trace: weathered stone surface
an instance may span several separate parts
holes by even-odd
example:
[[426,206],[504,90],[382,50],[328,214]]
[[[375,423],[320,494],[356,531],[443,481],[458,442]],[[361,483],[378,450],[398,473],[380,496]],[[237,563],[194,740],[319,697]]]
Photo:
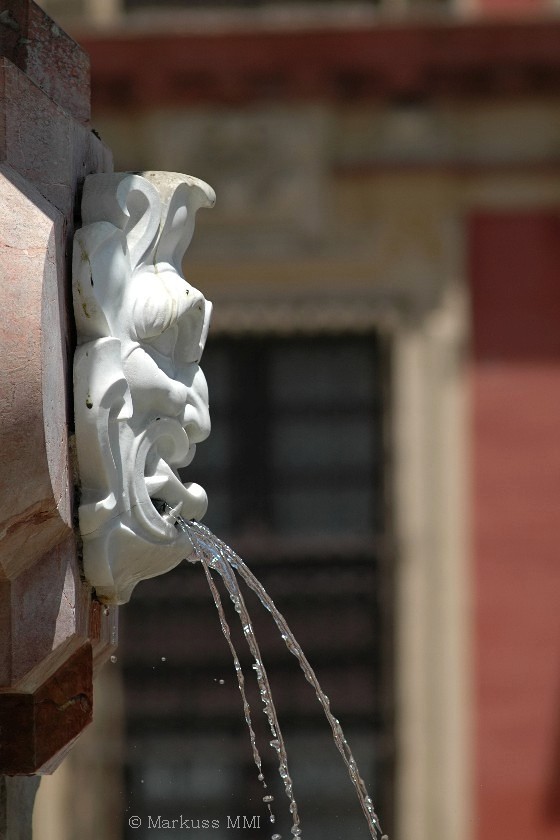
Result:
[[42,557],[39,562],[11,581],[3,581],[0,615],[0,686],[14,685],[61,644],[74,637],[84,641],[88,636],[89,588],[81,580],[76,555],[74,537],[70,536]]
[[[88,616],[87,635],[92,645],[93,659],[93,674],[95,678],[99,670],[117,648],[118,634],[118,607],[111,605],[102,605],[99,601],[88,598],[89,615]],[[83,588],[89,595],[89,587]]]
[[[53,771],[91,716],[91,681],[94,655],[96,668],[108,658],[116,643],[116,611],[102,611],[80,574],[78,545],[73,528],[73,508],[76,483],[69,453],[69,438],[73,425],[70,363],[74,347],[68,275],[69,241],[73,234],[75,205],[86,174],[112,168],[110,153],[89,129],[89,64],[85,53],[30,0],[7,0],[0,11],[0,304],[3,313],[0,325],[0,441],[4,463],[0,481],[0,773],[17,774]],[[13,815],[6,788],[0,800]]]
[[0,118],[0,160],[6,162],[39,190],[43,196],[65,215],[73,214],[77,185],[89,172],[111,168],[110,156],[101,142],[88,128],[78,122],[61,107],[55,103],[23,72],[6,58],[0,58],[0,103],[2,114]]
[[[0,611],[0,686],[20,677],[44,655],[74,633],[88,637],[89,597],[84,597],[77,568],[76,547],[72,529],[73,482],[69,463],[67,430],[72,421],[66,400],[69,392],[67,362],[70,344],[65,288],[58,280],[64,270],[64,220],[60,213],[8,166],[0,167],[0,187],[4,200],[0,207],[0,271],[4,281],[0,291],[4,316],[0,328],[0,351],[4,364],[0,373],[0,434],[3,445],[4,468],[0,476],[0,578],[4,597]],[[95,622],[96,660],[116,644],[115,633],[106,626],[109,619],[104,614],[103,621]],[[99,162],[94,153],[82,164],[88,167]],[[40,569],[32,569],[40,558]]]
[[64,294],[57,278],[62,274],[64,255],[64,221],[58,212],[17,174],[5,167],[0,167],[0,188],[3,198],[0,208],[0,271],[3,281],[0,293],[3,316],[0,328],[0,353],[3,363],[0,373],[0,431],[3,453],[3,469],[0,478],[1,539],[0,576],[13,578],[72,532],[67,435],[68,420],[66,401],[67,376],[65,350],[67,324],[64,314]]
[[77,647],[71,643],[55,651],[12,689],[0,693],[0,727],[3,733],[17,731],[17,737],[3,738],[0,744],[0,774],[33,774],[51,767],[52,759],[63,751],[92,720],[92,650],[88,641]]
[[49,98],[63,108],[75,119],[84,124],[88,124],[90,115],[90,100],[89,59],[87,53],[66,34],[56,24],[39,6],[29,0],[3,0],[0,20],[0,55],[5,56],[42,89]]

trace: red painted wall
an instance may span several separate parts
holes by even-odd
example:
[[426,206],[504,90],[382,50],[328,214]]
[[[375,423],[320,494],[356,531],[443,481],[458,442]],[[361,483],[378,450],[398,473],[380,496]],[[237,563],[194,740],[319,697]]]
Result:
[[476,612],[476,768],[477,840],[557,840],[560,836],[560,209],[547,211],[508,213],[477,213],[470,219],[469,232],[473,319],[473,424],[474,532]]

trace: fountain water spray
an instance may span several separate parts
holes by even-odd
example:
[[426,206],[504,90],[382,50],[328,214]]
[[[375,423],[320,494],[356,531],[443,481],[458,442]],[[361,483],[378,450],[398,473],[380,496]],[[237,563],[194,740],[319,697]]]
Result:
[[[182,261],[193,234],[197,209],[212,206],[215,198],[212,188],[192,176],[162,172],[97,174],[86,178],[82,203],[83,226],[74,237],[73,287],[78,346],[74,361],[76,444],[81,487],[79,519],[85,574],[103,603],[125,604],[138,582],[171,569],[184,559],[201,563],[218,612],[222,630],[232,654],[252,749],[271,823],[275,823],[272,797],[267,787],[245,687],[245,680],[213,574],[219,575],[240,619],[251,656],[260,694],[291,815],[291,836],[301,838],[302,832],[286,750],[265,667],[237,577],[241,577],[273,617],[288,650],[293,654],[320,702],[354,786],[372,838],[381,837],[380,824],[347,741],[314,672],[286,622],[262,586],[238,555],[198,521],[205,513],[208,498],[200,486],[180,481],[178,470],[192,461],[197,443],[205,439],[210,432],[207,385],[199,364],[208,332],[211,304],[182,276]],[[277,833],[270,840],[282,840]]]
[[[179,516],[175,525],[180,531],[188,533],[195,553],[190,562],[200,561],[207,577],[220,617],[221,626],[234,657],[234,662],[245,709],[255,761],[259,770],[259,780],[263,781],[260,756],[255,743],[255,734],[252,728],[238,657],[231,642],[231,637],[218,592],[211,574],[214,569],[220,575],[242,623],[243,631],[253,658],[261,698],[273,738],[270,743],[278,754],[279,770],[290,805],[290,812],[292,816],[292,836],[301,837],[301,830],[297,806],[293,793],[293,785],[288,769],[288,760],[285,746],[273,701],[267,676],[253,628],[235,573],[236,572],[256,595],[271,615],[289,652],[295,657],[306,679],[314,689],[332,731],[335,744],[345,763],[351,780],[354,786],[372,838],[376,840],[382,832],[379,820],[339,721],[331,712],[329,699],[322,689],[314,671],[284,618],[262,585],[240,557],[226,544],[218,538],[204,525],[195,521],[188,522]],[[382,835],[380,840],[388,840],[387,835]]]

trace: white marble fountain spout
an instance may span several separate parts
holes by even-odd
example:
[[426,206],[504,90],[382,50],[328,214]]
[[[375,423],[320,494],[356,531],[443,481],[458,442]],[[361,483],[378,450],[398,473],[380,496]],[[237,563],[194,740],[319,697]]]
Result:
[[[197,209],[214,205],[215,193],[207,184],[190,176],[165,172],[93,174],[85,180],[82,204],[83,227],[75,234],[73,260],[73,295],[78,344],[74,362],[74,392],[77,453],[81,491],[79,518],[85,574],[100,599],[108,603],[126,603],[138,581],[168,571],[193,552],[189,537],[174,527],[174,516],[199,520],[207,510],[206,492],[194,483],[183,484],[176,470],[191,463],[196,447],[210,432],[207,385],[199,364],[209,325],[211,305],[182,275],[182,260],[192,237]],[[154,505],[153,499],[165,502],[165,506]]]

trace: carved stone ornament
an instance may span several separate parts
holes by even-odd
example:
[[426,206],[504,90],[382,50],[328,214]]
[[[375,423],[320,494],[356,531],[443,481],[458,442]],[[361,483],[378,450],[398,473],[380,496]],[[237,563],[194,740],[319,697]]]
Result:
[[[213,188],[190,176],[165,172],[94,174],[85,179],[82,206],[83,227],[75,234],[73,260],[73,294],[78,343],[74,363],[74,386],[76,442],[81,490],[79,513],[85,576],[106,603],[125,603],[138,581],[166,572],[192,553],[191,541],[174,527],[175,516],[200,520],[207,508],[207,495],[199,485],[181,482],[177,470],[188,465],[194,457],[196,444],[208,436],[210,429],[207,385],[199,364],[208,331],[211,305],[182,275],[182,260],[193,234],[196,210],[215,204]],[[161,513],[169,505],[174,513]]]

